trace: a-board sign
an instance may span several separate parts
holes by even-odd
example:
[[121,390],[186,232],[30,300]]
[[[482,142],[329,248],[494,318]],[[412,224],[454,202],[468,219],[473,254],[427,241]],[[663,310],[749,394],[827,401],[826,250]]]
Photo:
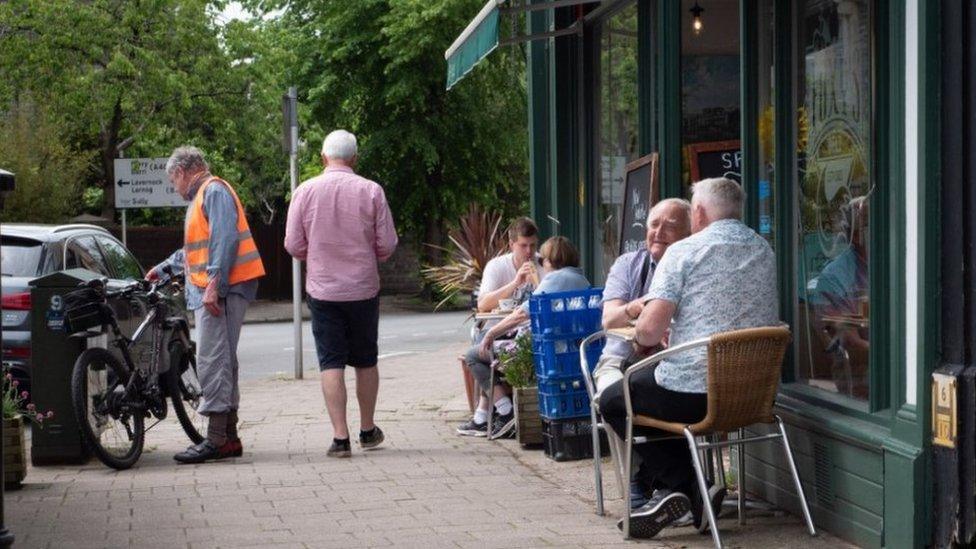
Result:
[[691,182],[693,183],[707,178],[724,177],[735,181],[741,184],[741,166],[742,158],[740,141],[736,140],[692,144],[687,146],[689,157]]
[[658,153],[651,153],[626,165],[626,173],[623,206],[623,212],[621,216],[619,252],[622,254],[640,249],[644,244],[646,236],[646,221],[650,209],[659,199],[658,168]]
[[185,207],[190,203],[181,197],[169,182],[165,169],[167,158],[128,158],[114,160],[115,182],[115,208],[123,208]]

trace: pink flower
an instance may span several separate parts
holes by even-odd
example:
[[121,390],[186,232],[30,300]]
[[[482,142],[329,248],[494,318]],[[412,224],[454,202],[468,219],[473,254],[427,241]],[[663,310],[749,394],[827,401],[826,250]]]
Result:
[[13,387],[17,387],[19,386],[19,382],[18,380],[14,380],[11,382],[11,386]]
[[41,413],[37,413],[36,416],[37,421],[40,422],[44,420],[45,419],[45,415]]
[[36,406],[34,403],[30,403],[26,407],[28,411],[33,412],[36,410]]
[[20,396],[22,399],[26,399],[29,397],[29,393],[26,391],[22,391]]
[[12,374],[8,372],[5,376],[5,377],[7,380],[11,380],[13,379]]
[[54,414],[53,410],[47,412],[46,416],[48,419],[53,418],[55,414]]

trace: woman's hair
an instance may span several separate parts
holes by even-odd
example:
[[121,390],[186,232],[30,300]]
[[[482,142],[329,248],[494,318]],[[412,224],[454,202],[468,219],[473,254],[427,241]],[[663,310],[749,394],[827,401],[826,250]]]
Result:
[[579,267],[580,259],[579,253],[567,237],[559,236],[555,236],[546,240],[541,247],[540,254],[543,260],[548,260],[554,269],[560,269],[566,267]]

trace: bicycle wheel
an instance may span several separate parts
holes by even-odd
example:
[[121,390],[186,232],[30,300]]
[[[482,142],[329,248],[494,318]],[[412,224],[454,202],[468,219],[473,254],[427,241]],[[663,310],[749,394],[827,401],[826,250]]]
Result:
[[114,355],[104,348],[92,348],[84,351],[75,362],[71,386],[73,406],[83,439],[92,451],[105,465],[120,470],[130,468],[141,457],[144,441],[144,419],[142,410],[132,409],[125,400],[125,386],[129,378],[129,373]]
[[196,444],[203,441],[206,427],[206,418],[197,412],[201,399],[202,392],[199,380],[197,376],[195,359],[182,342],[177,341],[171,345],[170,354],[172,361],[170,368],[165,375],[167,379],[167,389],[173,405],[173,409],[183,429],[192,442]]

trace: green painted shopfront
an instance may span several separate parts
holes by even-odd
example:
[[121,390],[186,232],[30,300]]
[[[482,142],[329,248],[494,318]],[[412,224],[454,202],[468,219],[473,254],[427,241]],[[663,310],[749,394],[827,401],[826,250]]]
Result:
[[[722,175],[740,181],[747,193],[746,222],[772,243],[777,255],[780,312],[793,331],[793,344],[784,365],[777,409],[786,421],[817,527],[862,546],[913,547],[971,543],[976,535],[976,397],[973,389],[976,334],[976,10],[966,1],[882,0],[490,0],[447,52],[448,87],[468,85],[462,78],[496,47],[525,48],[532,214],[544,235],[562,234],[580,245],[587,274],[599,283],[626,243],[629,225],[647,209],[628,183],[628,168],[652,158],[656,184],[651,199],[688,196],[692,181]],[[780,452],[757,445],[746,454],[747,491],[797,513],[791,479]]]

